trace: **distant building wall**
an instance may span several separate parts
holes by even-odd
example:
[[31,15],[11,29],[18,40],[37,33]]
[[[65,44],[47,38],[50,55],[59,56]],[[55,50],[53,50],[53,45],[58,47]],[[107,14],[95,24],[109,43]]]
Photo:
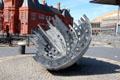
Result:
[[19,33],[19,28],[18,30],[19,24],[19,8],[22,4],[23,0],[4,0],[4,9],[3,13],[4,17],[4,24],[3,22],[4,26],[4,30],[6,30],[6,27],[9,27],[9,32],[12,33]]
[[116,22],[117,17],[115,16],[110,16],[103,18],[101,22],[101,32],[104,34],[115,34],[116,32],[116,24],[117,20]]
[[[92,21],[90,22],[95,23],[100,23],[100,27],[101,33],[106,34],[115,34],[116,32],[117,18],[117,11],[113,11],[113,12],[108,13],[95,19]],[[119,30],[118,28],[118,32],[120,32]],[[120,20],[119,19],[119,21],[120,21]],[[120,24],[120,23],[119,22],[119,24]]]
[[0,8],[0,31],[4,30],[3,29],[3,10],[4,9]]
[[60,9],[60,3],[58,4],[58,8],[53,8],[55,7],[48,6],[46,2],[43,3],[45,4],[41,4],[37,1],[39,0],[4,0],[4,6],[3,4],[3,0],[0,0],[0,30],[4,30],[6,33],[6,29],[8,29],[11,34],[17,34],[15,33],[22,34],[31,34],[32,29],[33,30],[37,30],[38,29],[38,25],[39,23],[44,30],[50,29],[49,28],[47,23],[47,19],[50,20],[51,24],[53,22],[52,20],[55,16],[56,15],[63,21],[65,25],[69,28],[69,25],[73,26],[73,19],[70,14],[69,11],[70,10],[64,9]]
[[58,3],[58,8],[54,8],[53,6],[48,6],[46,2],[44,0],[43,2],[45,3],[41,4],[40,4],[38,0],[4,0],[4,3],[3,0],[0,0],[0,31],[3,30],[4,30],[5,33],[7,29],[8,31],[9,29],[9,33],[14,34],[18,33],[19,34],[31,34],[32,30],[36,30],[38,29],[38,25],[39,23],[44,30],[48,30],[49,28],[47,22],[48,19],[51,23],[53,22],[52,19],[55,18],[55,14],[56,15],[62,20],[65,25],[69,28],[69,25],[73,26],[73,19],[70,14],[70,10],[66,9],[60,9],[60,3]]
[[100,23],[91,23],[92,27],[92,34],[95,35],[99,34],[101,31],[100,27]]
[[3,0],[0,0],[0,33],[3,29],[3,19],[4,21],[3,14],[3,9],[4,7]]

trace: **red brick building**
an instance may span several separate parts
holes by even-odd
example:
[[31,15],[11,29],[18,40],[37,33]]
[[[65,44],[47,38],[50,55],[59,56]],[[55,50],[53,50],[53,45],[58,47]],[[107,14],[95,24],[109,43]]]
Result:
[[3,9],[4,7],[3,2],[4,1],[0,0],[0,32],[3,28]]
[[52,17],[56,16],[55,15],[59,16],[59,18],[61,18],[64,23],[68,26],[69,24],[73,25],[73,18],[70,16],[69,11],[70,10],[64,9],[60,9],[60,3],[56,4],[58,5],[58,8],[53,8],[52,6],[48,6],[46,2],[44,1],[46,0],[44,0],[42,4],[39,3],[38,0],[4,0],[4,2],[1,0],[0,5],[0,15],[1,13],[0,18],[1,16],[0,25],[3,27],[1,28],[0,29],[5,30],[6,30],[7,27],[9,27],[9,32],[13,34],[17,33],[20,34],[30,34],[32,30],[37,30],[38,27],[36,26],[40,23],[43,28],[44,29],[46,30],[50,28],[47,26],[47,22],[46,19],[49,19],[52,23]]

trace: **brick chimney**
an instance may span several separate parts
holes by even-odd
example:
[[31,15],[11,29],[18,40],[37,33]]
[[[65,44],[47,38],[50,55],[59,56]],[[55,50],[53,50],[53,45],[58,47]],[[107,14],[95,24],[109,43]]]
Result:
[[60,10],[60,2],[58,2],[57,5],[58,10]]
[[46,5],[46,1],[44,0],[43,0],[42,4],[45,5]]

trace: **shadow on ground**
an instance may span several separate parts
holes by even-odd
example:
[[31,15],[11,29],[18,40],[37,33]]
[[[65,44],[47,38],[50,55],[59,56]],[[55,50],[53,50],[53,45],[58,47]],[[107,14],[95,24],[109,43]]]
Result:
[[58,71],[48,71],[52,74],[58,76],[73,76],[88,75],[96,75],[107,74],[120,73],[120,66],[118,65],[113,64],[106,62],[100,61],[95,59],[87,58],[81,58],[77,63],[70,67],[66,69]]

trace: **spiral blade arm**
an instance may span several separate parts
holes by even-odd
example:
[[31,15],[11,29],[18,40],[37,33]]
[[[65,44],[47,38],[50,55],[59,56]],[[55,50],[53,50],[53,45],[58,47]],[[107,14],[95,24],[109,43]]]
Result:
[[58,16],[55,16],[55,19],[53,19],[53,23],[51,23],[48,19],[47,22],[50,29],[46,31],[42,29],[42,28],[39,23],[38,26],[39,27],[38,31],[35,31],[35,36],[37,37],[34,37],[31,39],[33,43],[37,46],[38,52],[36,55],[35,60],[39,62],[42,65],[48,69],[53,70],[58,70],[66,68],[72,65],[73,64],[80,58],[84,55],[88,48],[92,38],[91,37],[91,25],[89,20],[87,16],[86,15],[82,15],[84,16],[82,17],[78,20],[78,24],[74,23],[73,26],[69,25],[70,26],[66,26]]

